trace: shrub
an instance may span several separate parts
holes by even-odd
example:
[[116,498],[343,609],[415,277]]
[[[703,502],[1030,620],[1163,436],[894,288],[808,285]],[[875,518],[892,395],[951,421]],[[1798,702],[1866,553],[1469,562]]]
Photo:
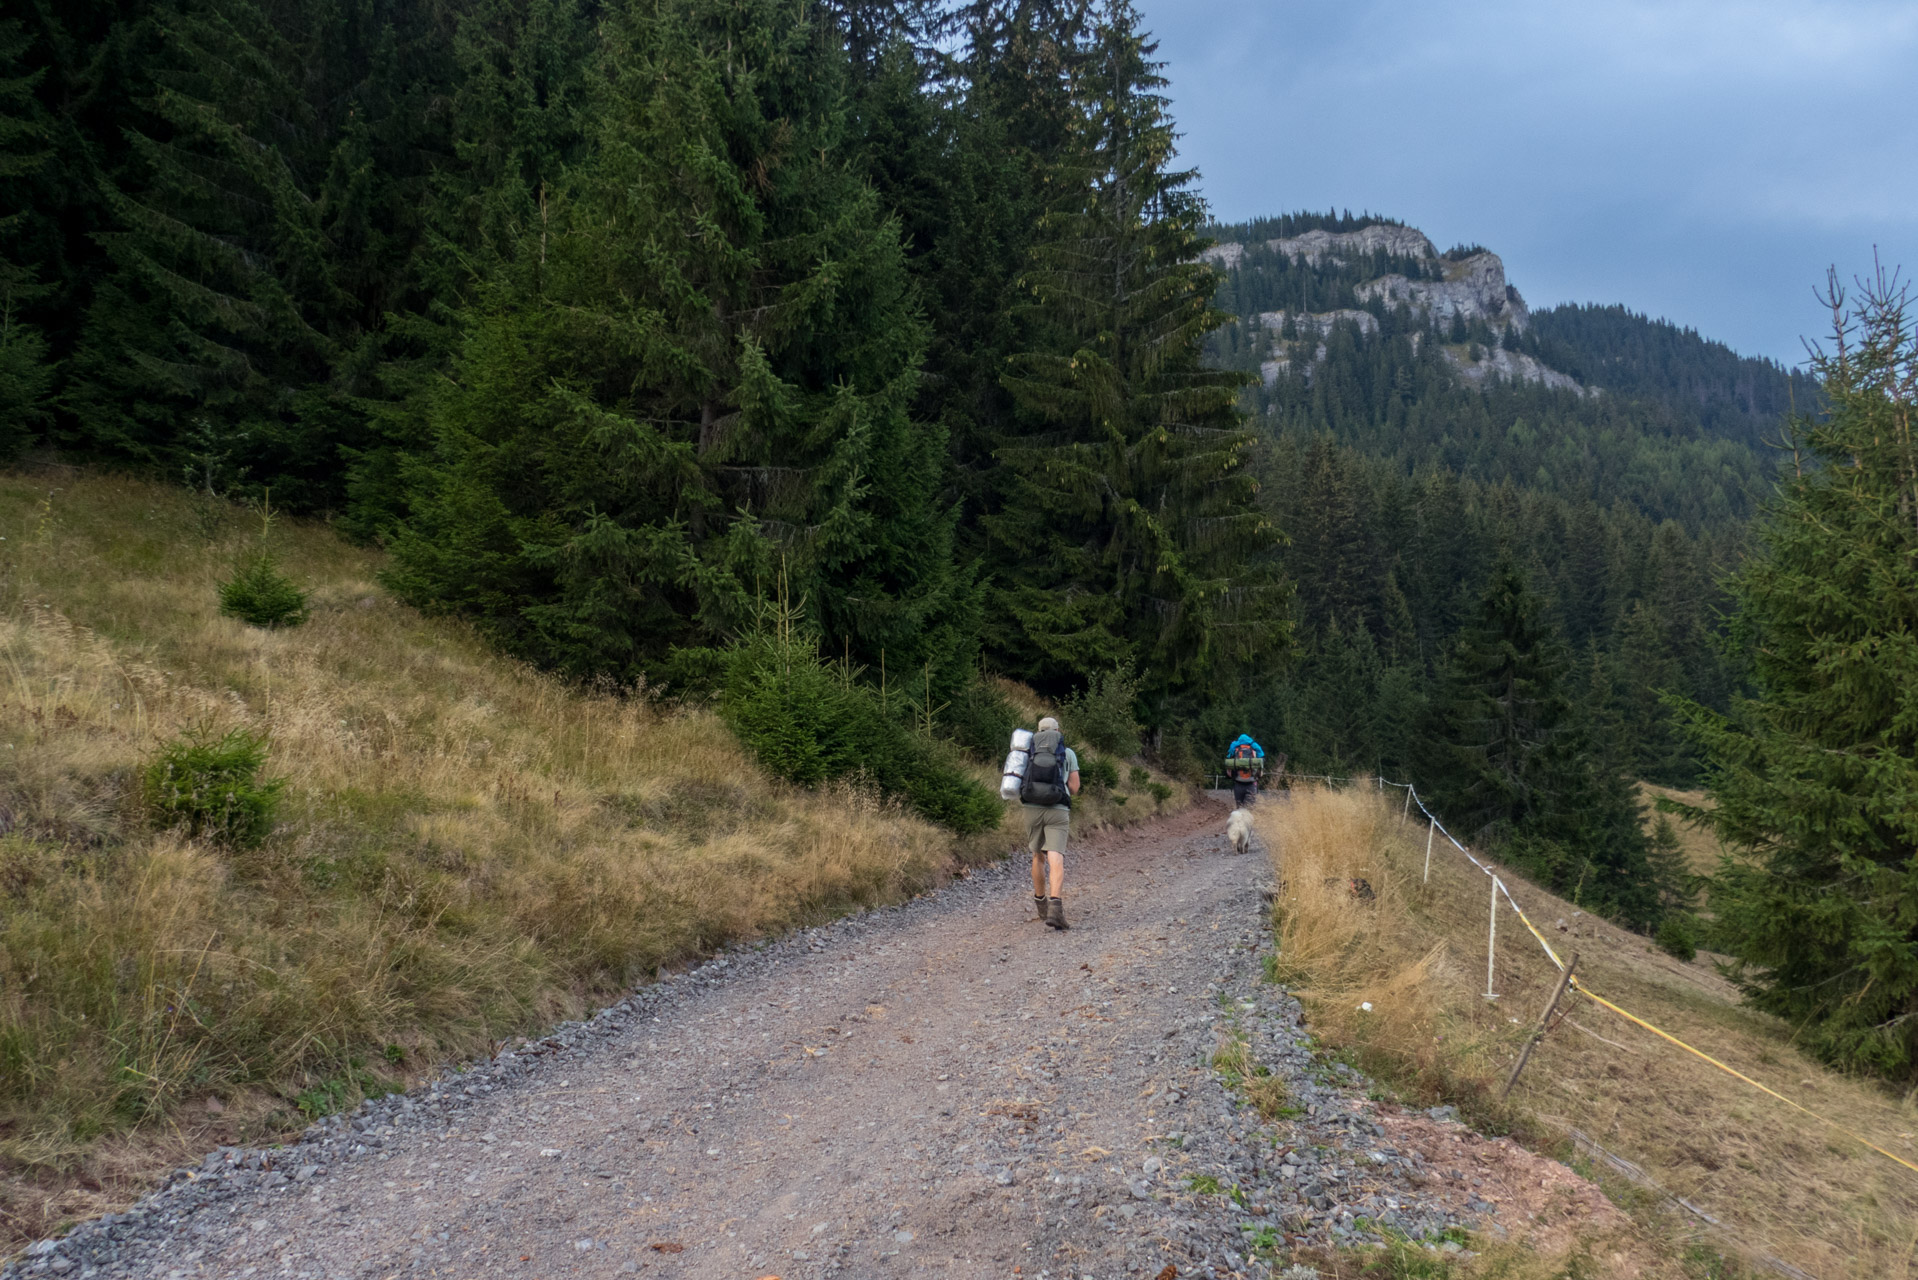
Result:
[[192,836],[239,848],[257,847],[272,830],[285,779],[259,777],[267,756],[264,740],[241,728],[217,737],[204,727],[186,732],[163,748],[143,771],[143,799],[157,826],[183,828]]
[[270,552],[262,550],[242,561],[233,577],[221,583],[219,588],[220,612],[254,626],[269,628],[294,626],[306,620],[308,604],[306,593],[280,571]]
[[1659,925],[1654,938],[1657,945],[1669,955],[1688,963],[1695,959],[1698,945],[1698,932],[1695,918],[1688,913],[1673,912],[1666,915]]
[[1106,753],[1123,758],[1137,755],[1140,750],[1140,727],[1133,712],[1140,682],[1129,665],[1090,677],[1087,689],[1067,697],[1063,707],[1063,717],[1070,732],[1086,743]]
[[1156,806],[1162,807],[1173,795],[1173,788],[1167,784],[1158,782],[1151,782],[1146,789],[1153,799]]
[[1002,812],[998,798],[967,775],[951,757],[951,748],[889,718],[877,694],[844,671],[821,661],[811,637],[798,632],[788,621],[738,644],[731,654],[720,712],[740,739],[772,774],[807,787],[863,771],[887,794],[899,796],[920,814],[963,835],[997,826]]
[[1135,790],[1144,788],[1149,785],[1151,778],[1149,771],[1143,766],[1134,764],[1129,768],[1129,778],[1130,784]]
[[1107,792],[1118,786],[1120,779],[1118,768],[1110,758],[1088,755],[1081,763],[1082,784],[1088,789],[1098,793]]
[[969,754],[998,764],[1008,749],[1010,734],[1021,724],[1018,712],[998,690],[976,678],[956,695],[940,717],[956,744]]

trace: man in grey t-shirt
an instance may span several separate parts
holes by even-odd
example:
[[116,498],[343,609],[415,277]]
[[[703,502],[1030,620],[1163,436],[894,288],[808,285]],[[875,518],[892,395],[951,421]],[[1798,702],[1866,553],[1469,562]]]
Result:
[[[1062,930],[1068,928],[1063,912],[1064,853],[1068,839],[1070,816],[1070,797],[1079,793],[1081,783],[1077,753],[1061,742],[1064,759],[1059,768],[1063,781],[1062,802],[1049,804],[1022,802],[1029,849],[1032,855],[1031,870],[1035,907],[1040,918],[1050,927]],[[1039,721],[1035,745],[1044,734],[1059,735],[1057,719],[1046,717]]]

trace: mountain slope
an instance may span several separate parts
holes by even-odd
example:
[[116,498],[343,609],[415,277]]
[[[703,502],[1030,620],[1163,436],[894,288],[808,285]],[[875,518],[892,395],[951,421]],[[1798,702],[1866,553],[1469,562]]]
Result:
[[1656,399],[1680,412],[1694,414],[1707,433],[1761,445],[1777,440],[1779,421],[1789,413],[1815,410],[1818,394],[1815,379],[1801,370],[1789,369],[1769,359],[1741,356],[1725,344],[1706,339],[1694,330],[1633,312],[1621,305],[1565,304],[1533,313],[1531,332],[1549,363],[1583,382],[1622,396]]

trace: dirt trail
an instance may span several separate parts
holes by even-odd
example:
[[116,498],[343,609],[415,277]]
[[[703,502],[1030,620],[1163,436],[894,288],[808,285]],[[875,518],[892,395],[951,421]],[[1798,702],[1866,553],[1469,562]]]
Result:
[[[1268,1244],[1317,1226],[1338,1239],[1359,1215],[1404,1212],[1404,1229],[1429,1235],[1453,1220],[1411,1191],[1424,1177],[1361,1112],[1350,1080],[1328,1079],[1297,1035],[1290,997],[1256,985],[1266,859],[1227,852],[1221,807],[1205,803],[1182,815],[1075,849],[1069,865],[1067,933],[1037,923],[1021,858],[919,900],[730,956],[635,997],[592,1023],[320,1129],[283,1153],[220,1152],[132,1216],[117,1217],[23,1264],[23,1271],[158,1277],[590,1277],[638,1274],[720,1280],[830,1276],[1093,1277],[1242,1274],[1257,1230]],[[1275,1134],[1225,1092],[1209,1063],[1223,1023],[1258,1010],[1254,1046],[1275,1040],[1304,1115]],[[1375,1165],[1406,1172],[1397,1188],[1379,1183]],[[1215,1191],[1250,1187],[1240,1204]]]

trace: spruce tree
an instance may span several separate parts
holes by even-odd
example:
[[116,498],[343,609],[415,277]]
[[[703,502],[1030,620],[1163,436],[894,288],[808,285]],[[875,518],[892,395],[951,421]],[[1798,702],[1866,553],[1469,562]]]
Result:
[[28,69],[26,55],[30,41],[21,23],[0,20],[0,197],[0,243],[0,462],[24,448],[46,421],[53,374],[46,338],[30,317],[49,291],[38,275],[36,262],[21,260],[16,248],[27,229],[35,180],[52,160],[51,130],[35,91],[47,69]]
[[1152,50],[1130,5],[1121,0],[1104,11],[1075,84],[1082,117],[1078,171],[1047,218],[1027,276],[1033,327],[1047,342],[1016,357],[1003,379],[1024,415],[995,453],[1006,474],[1002,507],[985,518],[998,578],[993,636],[1008,668],[1056,689],[1090,672],[1133,663],[1145,679],[1142,697],[1149,722],[1162,723],[1173,702],[1209,678],[1224,679],[1271,656],[1283,637],[1283,598],[1271,552],[1276,535],[1257,509],[1245,460],[1249,438],[1235,406],[1243,377],[1202,365],[1204,341],[1225,319],[1210,303],[1217,276],[1197,258],[1204,212],[1190,171],[1174,169],[1174,136]]
[[421,204],[432,104],[443,85],[437,12],[400,0],[320,8],[285,0],[211,0],[165,4],[154,18],[160,36],[145,69],[155,89],[144,116],[127,129],[128,159],[99,182],[109,226],[97,236],[108,266],[93,294],[65,401],[77,427],[66,443],[175,470],[188,462],[189,438],[214,438],[252,486],[269,486],[290,508],[336,508],[344,495],[341,449],[361,436],[360,392],[385,315],[400,305]]
[[1460,632],[1448,656],[1441,691],[1433,703],[1424,774],[1441,812],[1464,835],[1492,846],[1573,900],[1641,926],[1655,922],[1659,903],[1645,882],[1645,845],[1629,783],[1594,742],[1571,701],[1569,658],[1517,562],[1507,555],[1495,566],[1473,622]]
[[1790,425],[1795,464],[1758,528],[1759,552],[1731,580],[1740,646],[1756,690],[1721,716],[1695,704],[1685,707],[1688,732],[1703,754],[1713,807],[1691,813],[1740,854],[1723,862],[1711,891],[1716,945],[1738,958],[1748,998],[1799,1027],[1799,1039],[1830,1060],[1908,1083],[1918,1078],[1918,655],[1918,340],[1910,326],[1906,293],[1880,277],[1868,282],[1854,306],[1833,286],[1834,346],[1815,360],[1827,410]]
[[944,86],[930,160],[938,175],[927,174],[928,161],[890,162],[874,179],[903,218],[931,324],[920,410],[946,430],[953,464],[950,478],[968,513],[959,533],[968,559],[986,555],[985,516],[1002,508],[1008,480],[994,455],[999,434],[1017,408],[1002,380],[1010,357],[1035,343],[1035,323],[1022,282],[1042,219],[1068,174],[1067,161],[1078,137],[1074,71],[1083,57],[1089,7],[1080,0],[976,0],[957,11],[964,42],[961,53],[938,72]]
[[374,387],[367,395],[368,439],[345,449],[350,465],[345,531],[362,540],[383,539],[407,513],[409,468],[433,448],[427,411],[462,339],[461,314],[478,300],[481,284],[515,255],[531,228],[540,225],[546,193],[585,152],[587,72],[594,43],[591,11],[581,0],[484,0],[461,11],[452,39],[453,88],[449,107],[450,156],[431,173],[417,251],[407,265],[409,305],[393,317],[381,343]]
[[924,341],[896,224],[847,158],[844,53],[794,5],[762,0],[718,9],[689,0],[637,0],[606,12],[590,87],[588,155],[548,189],[534,219],[478,289],[455,367],[429,408],[435,453],[419,471],[410,516],[395,539],[394,585],[423,606],[468,613],[510,650],[574,674],[665,672],[675,650],[707,648],[751,628],[756,602],[783,573],[826,649],[877,670],[928,672],[947,690],[970,673],[974,599],[951,554],[954,513],[940,500],[944,437],[908,416]]

